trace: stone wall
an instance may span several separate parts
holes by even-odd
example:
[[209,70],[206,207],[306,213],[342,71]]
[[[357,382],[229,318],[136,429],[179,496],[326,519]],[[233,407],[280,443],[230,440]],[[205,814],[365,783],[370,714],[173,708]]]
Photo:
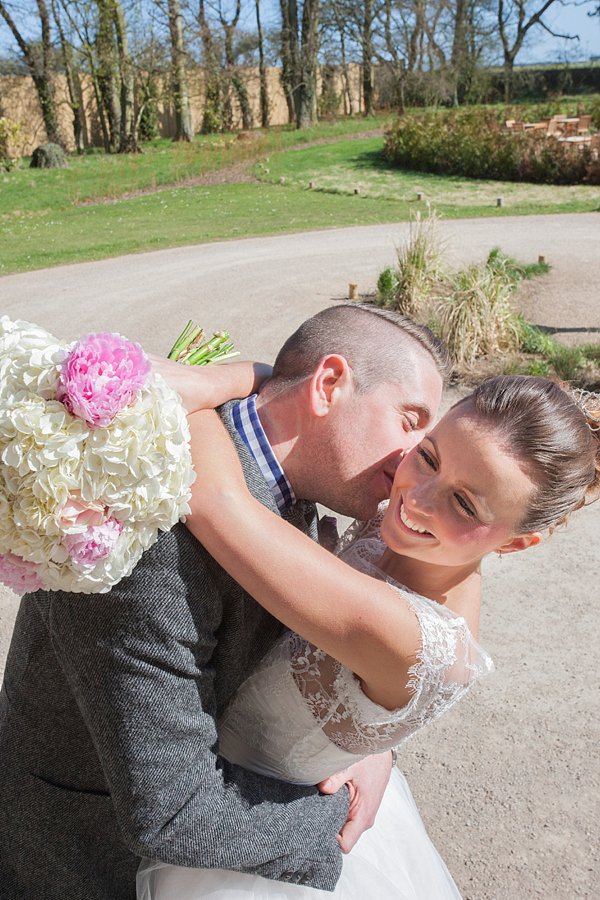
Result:
[[[0,115],[23,125],[24,138],[23,155],[30,155],[36,147],[47,140],[37,94],[31,76],[3,75],[0,79]],[[84,146],[103,146],[102,132],[92,85],[88,76],[84,75],[80,78],[81,102],[85,113]],[[66,147],[71,150],[75,149],[72,124],[73,116],[69,102],[66,77],[58,74],[54,81],[60,130]],[[288,120],[288,110],[281,84],[279,67],[268,67],[267,72],[270,119],[270,124],[274,126],[286,124]],[[189,88],[193,119],[196,131],[200,130],[203,112],[203,74],[201,70],[189,72]],[[166,99],[158,101],[158,116],[162,137],[173,137],[175,132],[175,113],[173,105],[165,91]],[[258,69],[246,69],[245,78],[256,124],[260,125],[259,78]],[[350,74],[355,113],[362,111],[361,72],[360,66],[352,65]],[[342,94],[342,81],[340,73],[336,71],[333,76],[333,89],[337,94]],[[239,130],[242,126],[240,112],[234,97],[233,107],[235,120],[234,125]],[[339,112],[345,112],[341,104]],[[319,91],[322,81],[319,76]]]

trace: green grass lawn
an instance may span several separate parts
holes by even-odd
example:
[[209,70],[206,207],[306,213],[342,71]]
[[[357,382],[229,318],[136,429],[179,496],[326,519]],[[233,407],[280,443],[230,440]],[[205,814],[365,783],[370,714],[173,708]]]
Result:
[[[389,168],[382,155],[383,138],[347,138],[356,123],[344,123],[303,132],[280,131],[246,142],[220,137],[199,140],[191,145],[176,145],[164,140],[151,143],[143,155],[115,156],[96,154],[70,158],[68,169],[37,170],[21,167],[0,177],[0,270],[2,274],[162,248],[243,237],[358,224],[375,224],[406,220],[416,211],[427,207],[415,197],[419,190],[441,216],[448,218],[551,212],[595,211],[600,206],[600,189],[583,186],[563,187],[500,183],[421,174]],[[247,161],[262,183],[183,186],[152,192],[153,188]],[[321,139],[336,142],[299,147],[297,143]],[[359,125],[370,131],[382,121],[365,120]],[[504,196],[504,207],[496,208],[497,196]],[[135,197],[128,193],[148,191]]]
[[[562,186],[492,181],[414,172],[389,166],[382,153],[383,138],[352,140],[306,148],[294,148],[271,158],[268,163],[260,163],[253,169],[260,179],[277,182],[283,177],[286,184],[307,188],[311,180],[316,191],[351,195],[358,189],[362,197],[415,205],[417,193],[423,194],[423,201],[431,203],[444,216],[479,215],[502,213],[523,214],[545,212],[572,212],[597,210],[600,203],[600,188],[586,185]],[[504,208],[496,210],[497,197],[503,197]]]

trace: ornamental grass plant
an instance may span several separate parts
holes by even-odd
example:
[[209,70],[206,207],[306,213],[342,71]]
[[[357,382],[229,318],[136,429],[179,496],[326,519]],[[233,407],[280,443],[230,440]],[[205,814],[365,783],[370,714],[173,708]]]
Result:
[[456,377],[469,379],[504,372],[557,377],[583,387],[594,387],[600,384],[600,344],[565,347],[545,330],[528,322],[516,308],[515,299],[522,281],[549,272],[550,266],[544,262],[523,264],[494,247],[484,262],[457,270],[446,265],[441,242],[437,235],[437,217],[432,211],[424,220],[418,214],[413,220],[407,241],[397,249],[397,267],[389,266],[381,272],[374,301],[381,306],[398,311],[431,328],[448,346]]
[[485,356],[491,357],[517,351],[519,344],[519,333],[513,303],[514,286],[486,263],[473,265],[456,273],[451,293],[437,301],[435,312],[439,335],[447,345],[455,365],[462,370],[470,370],[478,358]]
[[443,248],[437,230],[437,218],[434,211],[430,211],[428,216],[424,217],[417,213],[410,222],[408,239],[397,248],[398,265],[392,297],[392,304],[404,314],[414,319],[421,320],[426,319],[437,292],[444,292],[445,268],[443,257]]
[[397,250],[398,265],[396,270],[386,269],[382,274],[377,302],[430,326],[447,345],[456,369],[463,371],[471,369],[478,358],[516,351],[519,345],[520,332],[512,297],[519,281],[526,276],[526,268],[494,248],[486,262],[455,271],[446,264],[438,231],[436,214],[431,210],[424,219],[418,213],[411,223],[408,239]]

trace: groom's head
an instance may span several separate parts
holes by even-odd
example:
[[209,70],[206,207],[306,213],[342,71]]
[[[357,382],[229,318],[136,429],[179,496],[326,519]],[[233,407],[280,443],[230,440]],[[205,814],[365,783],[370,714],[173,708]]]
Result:
[[430,330],[397,313],[368,305],[344,304],[324,310],[302,324],[281,348],[274,365],[273,375],[261,391],[258,403],[260,419],[297,496],[319,502],[345,515],[365,519],[374,514],[378,503],[389,496],[394,474],[401,457],[419,441],[437,413],[444,380],[450,368],[446,348]]

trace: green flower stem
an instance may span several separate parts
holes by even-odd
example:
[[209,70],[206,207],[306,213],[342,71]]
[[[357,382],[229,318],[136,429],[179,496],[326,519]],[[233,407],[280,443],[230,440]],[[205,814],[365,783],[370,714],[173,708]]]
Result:
[[193,344],[204,337],[203,329],[199,326],[193,327],[190,333],[190,329],[194,323],[190,319],[186,327],[175,343],[168,356],[169,359],[177,360],[181,358],[188,350],[192,349]]
[[226,360],[238,356],[239,352],[235,352],[233,343],[227,344],[230,334],[225,331],[215,332],[212,339],[203,343],[205,335],[201,327],[192,327],[194,323],[190,320],[175,343],[169,354],[168,358],[186,365],[206,365],[213,362]]

